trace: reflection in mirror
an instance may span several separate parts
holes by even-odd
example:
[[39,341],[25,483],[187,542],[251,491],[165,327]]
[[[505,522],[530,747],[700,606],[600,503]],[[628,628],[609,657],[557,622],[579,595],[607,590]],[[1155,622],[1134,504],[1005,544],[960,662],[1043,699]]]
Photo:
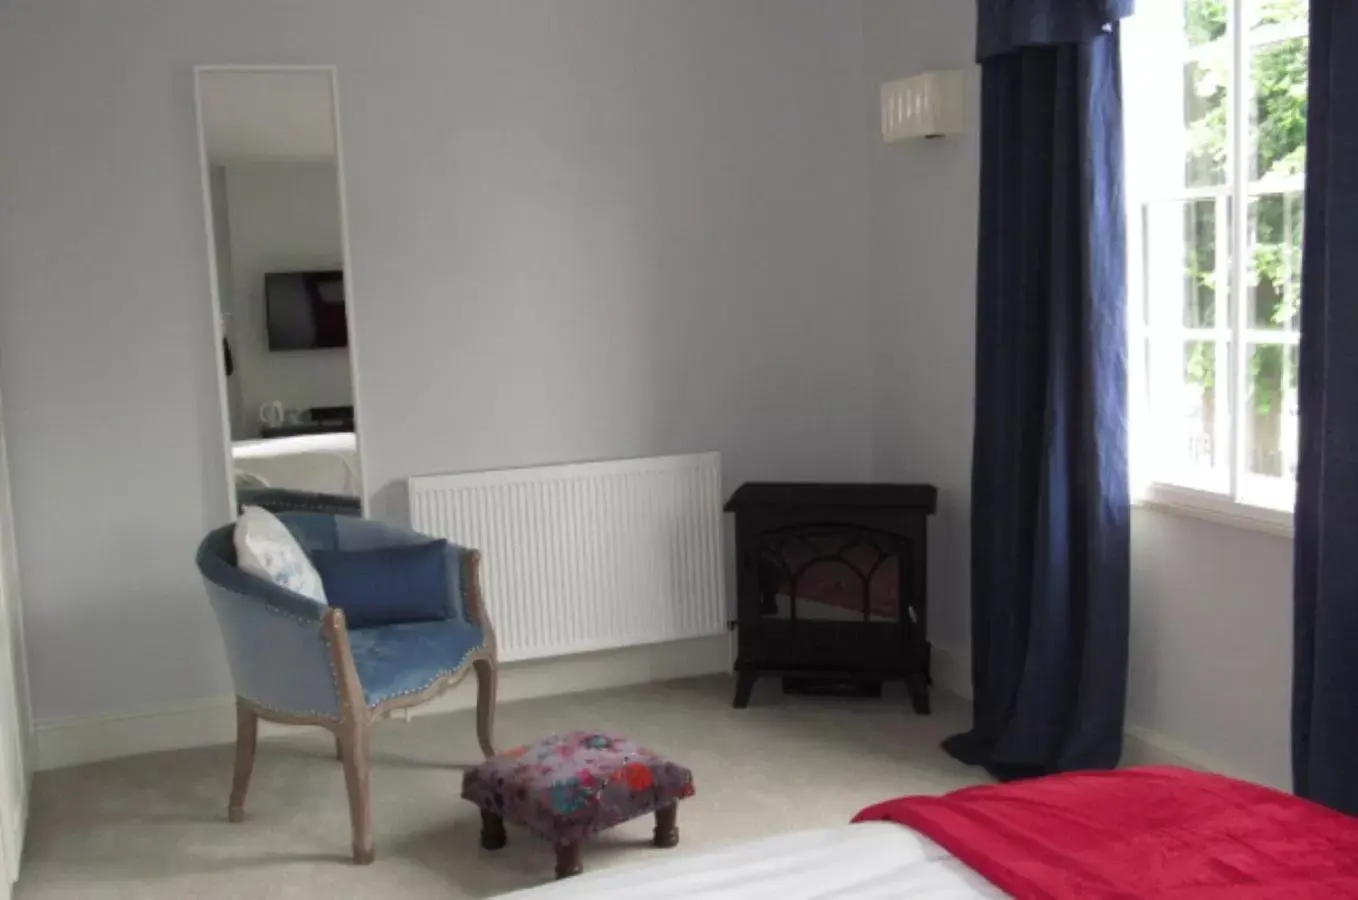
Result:
[[214,277],[214,296],[222,347],[204,348],[220,355],[232,485],[237,508],[255,504],[275,511],[306,510],[359,515],[363,495],[355,421],[354,372],[352,362],[352,303],[346,280],[347,267],[333,69],[202,68],[197,71],[197,92]]

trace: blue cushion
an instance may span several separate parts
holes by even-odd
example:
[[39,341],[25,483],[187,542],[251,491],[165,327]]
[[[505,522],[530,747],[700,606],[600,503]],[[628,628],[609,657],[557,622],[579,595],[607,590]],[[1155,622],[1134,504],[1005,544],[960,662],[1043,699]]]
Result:
[[484,646],[484,633],[480,627],[452,618],[437,622],[400,624],[350,631],[349,636],[352,653],[367,704],[371,708],[392,697],[420,692],[445,675],[456,671],[465,666],[469,653]]
[[[361,551],[380,547],[403,546],[427,543],[431,538],[426,535],[371,520],[345,517],[337,517],[335,521],[336,527],[337,545],[334,549],[345,551]],[[468,551],[451,543],[446,543],[444,548],[448,581],[446,598],[447,614],[466,620],[462,571],[465,556]]]
[[332,551],[338,549],[336,517],[326,514],[302,512],[285,512],[277,516],[290,531],[299,544],[308,554],[318,551]]
[[443,620],[448,614],[447,590],[448,584],[445,542],[436,540],[421,544],[352,551],[312,551],[311,558],[322,580],[328,602],[344,611],[348,625],[355,629],[400,623]]

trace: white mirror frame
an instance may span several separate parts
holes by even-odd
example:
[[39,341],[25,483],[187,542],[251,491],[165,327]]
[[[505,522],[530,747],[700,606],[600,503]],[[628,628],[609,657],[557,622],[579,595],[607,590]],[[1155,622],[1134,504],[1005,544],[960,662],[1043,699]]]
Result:
[[358,345],[354,299],[352,258],[337,66],[329,65],[199,65],[194,67],[194,90],[199,162],[211,308],[213,352],[218,388],[222,446],[224,451],[229,520],[234,521],[238,514],[234,464],[231,450],[232,440],[228,383],[225,370],[224,343],[212,202],[210,165],[207,152],[202,93],[202,75],[212,73],[235,72],[255,73],[304,72],[325,74],[329,77],[339,199],[350,376],[354,400],[354,430],[359,474],[361,513],[368,517],[370,504],[362,425],[359,376],[357,361]]

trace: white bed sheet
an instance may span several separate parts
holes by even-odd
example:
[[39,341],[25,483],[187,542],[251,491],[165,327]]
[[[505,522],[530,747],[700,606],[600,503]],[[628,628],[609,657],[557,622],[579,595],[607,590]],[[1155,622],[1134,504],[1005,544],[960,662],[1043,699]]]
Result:
[[356,436],[351,432],[344,432],[235,442],[232,446],[233,463],[238,479],[243,477],[269,487],[355,497],[361,494],[361,482],[357,457]]
[[[905,898],[928,900],[989,900],[1008,896],[939,846],[913,830],[890,823],[865,823],[779,836],[667,861],[601,871],[502,896],[502,900],[726,900],[881,900]],[[588,846],[583,861],[589,866]]]

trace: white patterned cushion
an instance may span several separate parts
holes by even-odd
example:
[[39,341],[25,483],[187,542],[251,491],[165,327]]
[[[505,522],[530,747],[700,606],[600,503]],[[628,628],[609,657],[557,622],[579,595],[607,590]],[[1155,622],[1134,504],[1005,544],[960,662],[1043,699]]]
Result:
[[272,513],[259,507],[245,506],[236,524],[234,538],[238,568],[323,604],[327,602],[321,578],[305,552],[284,524]]

